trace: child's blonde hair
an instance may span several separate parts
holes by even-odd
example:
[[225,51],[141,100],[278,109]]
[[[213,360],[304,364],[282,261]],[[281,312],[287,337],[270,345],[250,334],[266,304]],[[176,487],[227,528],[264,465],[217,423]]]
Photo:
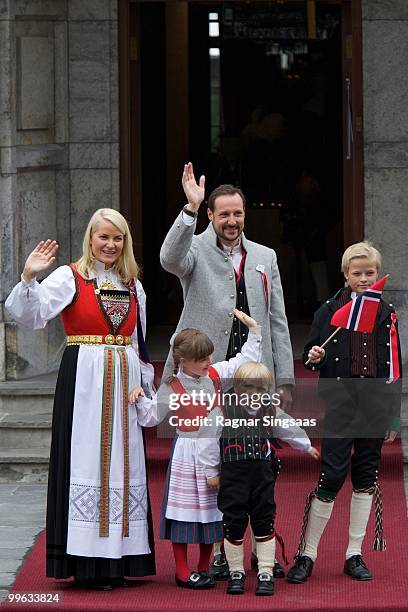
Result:
[[364,241],[349,246],[345,251],[342,257],[341,270],[343,274],[347,273],[350,265],[350,261],[355,258],[362,258],[364,257],[375,262],[377,272],[379,272],[381,268],[381,254],[370,242]]
[[264,364],[257,362],[247,362],[240,366],[235,373],[234,378],[234,388],[239,388],[243,385],[243,381],[249,380],[259,382],[265,389],[265,391],[270,391],[274,384],[274,377],[272,373]]
[[93,233],[97,230],[98,224],[103,221],[108,221],[118,228],[119,232],[123,235],[123,249],[120,255],[114,264],[112,269],[115,271],[121,281],[126,285],[132,279],[137,279],[139,272],[139,268],[135,260],[133,252],[132,239],[127,221],[117,210],[110,208],[101,208],[94,213],[91,218],[86,229],[83,241],[83,252],[82,256],[76,263],[78,271],[84,278],[88,279],[91,272],[95,273],[95,258],[92,252],[91,241]]
[[173,343],[172,352],[174,364],[173,375],[168,381],[171,381],[178,371],[181,358],[190,359],[197,361],[204,359],[211,355],[214,351],[214,345],[210,338],[205,334],[194,328],[186,328],[178,333],[175,337]]

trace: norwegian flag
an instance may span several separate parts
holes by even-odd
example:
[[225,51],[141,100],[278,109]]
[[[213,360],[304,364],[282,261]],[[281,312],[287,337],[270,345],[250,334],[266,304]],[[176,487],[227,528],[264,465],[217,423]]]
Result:
[[354,331],[361,332],[372,333],[374,328],[376,318],[380,302],[382,292],[389,275],[387,275],[375,283],[368,289],[339,309],[335,312],[331,320],[331,325]]

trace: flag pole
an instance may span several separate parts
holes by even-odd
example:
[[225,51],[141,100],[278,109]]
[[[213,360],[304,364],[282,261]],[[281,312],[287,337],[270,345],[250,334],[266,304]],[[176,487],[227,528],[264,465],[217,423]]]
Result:
[[[320,347],[320,348],[324,348],[334,337],[339,331],[339,330],[343,328],[340,326],[335,329],[335,330],[323,343]],[[311,364],[310,358],[309,358],[306,363],[305,365],[309,365],[310,362]]]

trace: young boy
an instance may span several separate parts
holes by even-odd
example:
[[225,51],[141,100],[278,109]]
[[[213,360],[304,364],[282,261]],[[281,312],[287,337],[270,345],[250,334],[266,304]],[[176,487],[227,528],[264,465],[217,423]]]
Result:
[[[247,363],[240,366],[234,377],[234,388],[235,396],[229,404],[223,406],[224,425],[220,441],[221,466],[220,473],[220,487],[218,497],[218,506],[223,515],[224,549],[230,572],[227,589],[227,594],[243,594],[245,581],[243,541],[249,518],[256,543],[256,553],[258,565],[258,582],[256,595],[273,595],[274,591],[273,569],[275,556],[275,534],[274,529],[275,507],[274,494],[275,472],[275,457],[271,440],[277,433],[272,424],[272,419],[275,415],[283,420],[291,417],[277,407],[274,410],[271,394],[273,378],[267,367],[260,363]],[[306,433],[299,427],[281,427],[279,437],[287,439],[293,447],[308,453],[315,459],[319,458],[319,452],[312,447]]]
[[[390,344],[398,346],[398,357],[401,362],[396,316],[391,304],[381,301],[373,333],[361,333],[342,329],[324,349],[319,348],[335,329],[330,323],[334,312],[376,282],[381,266],[381,254],[366,241],[349,246],[344,253],[341,267],[347,286],[316,310],[309,338],[303,356],[307,369],[320,370],[319,393],[326,403],[320,477],[316,489],[308,496],[299,547],[294,564],[286,576],[290,583],[303,583],[311,575],[320,539],[332,512],[334,499],[342,487],[351,463],[351,478],[353,489],[350,508],[349,540],[343,572],[355,580],[370,580],[373,576],[360,555],[371,508],[373,492],[380,498],[380,491],[377,483],[382,443],[395,440],[399,426],[401,380],[388,384],[392,378],[390,370]],[[383,550],[381,503],[377,503],[375,550]]]

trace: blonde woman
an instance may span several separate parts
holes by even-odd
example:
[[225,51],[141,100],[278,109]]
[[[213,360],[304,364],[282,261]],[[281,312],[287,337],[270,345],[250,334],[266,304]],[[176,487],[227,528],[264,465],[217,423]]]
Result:
[[67,337],[67,344],[60,367],[54,402],[47,510],[47,576],[58,578],[74,577],[79,586],[108,590],[115,586],[125,586],[124,576],[139,576],[155,574],[154,546],[147,487],[142,427],[157,424],[157,417],[129,404],[129,391],[133,400],[144,391],[148,396],[152,387],[153,367],[143,361],[145,327],[145,294],[138,278],[138,267],[133,256],[131,236],[127,222],[119,212],[106,208],[97,210],[91,218],[84,236],[82,257],[76,263],[59,267],[39,284],[35,278],[53,264],[58,247],[54,239],[40,242],[27,259],[20,281],[6,301],[6,308],[17,322],[32,329],[40,329],[60,313]]

